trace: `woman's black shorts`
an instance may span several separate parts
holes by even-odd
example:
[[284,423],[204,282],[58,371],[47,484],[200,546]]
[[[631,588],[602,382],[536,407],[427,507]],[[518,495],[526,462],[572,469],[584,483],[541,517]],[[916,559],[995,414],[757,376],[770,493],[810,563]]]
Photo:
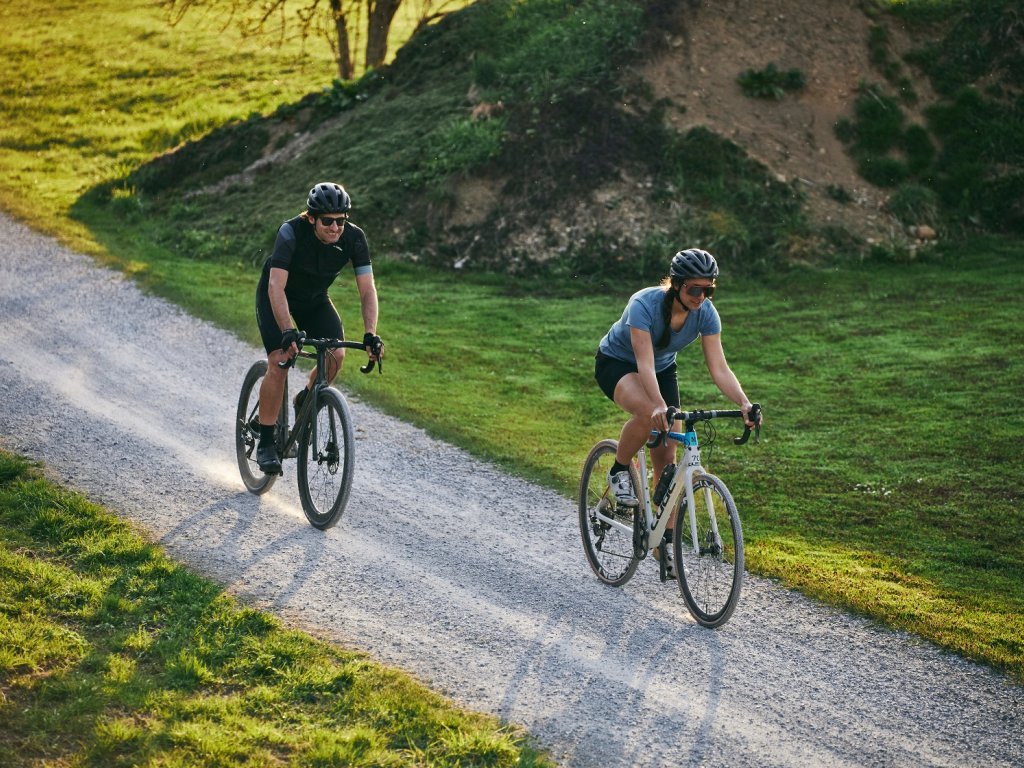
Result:
[[[598,352],[595,359],[595,378],[604,394],[614,402],[614,391],[620,379],[630,373],[637,373],[638,369],[636,364],[610,357]],[[667,405],[678,408],[680,404],[680,398],[677,379],[677,366],[675,362],[667,368],[656,375],[661,395]]]

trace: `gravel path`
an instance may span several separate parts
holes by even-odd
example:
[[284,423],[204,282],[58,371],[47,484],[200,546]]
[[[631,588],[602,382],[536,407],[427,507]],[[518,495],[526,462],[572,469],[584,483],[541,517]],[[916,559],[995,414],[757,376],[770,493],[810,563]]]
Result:
[[572,501],[499,471],[359,402],[351,402],[357,427],[358,468],[348,509],[337,527],[325,533],[310,528],[300,510],[292,470],[263,498],[245,493],[234,464],[232,420],[240,379],[261,351],[140,291],[129,281],[0,214],[0,395],[0,440],[5,446],[45,461],[59,479],[136,523],[174,557],[226,585],[232,592],[332,641],[366,650],[382,661],[402,667],[462,704],[523,724],[566,766],[596,767],[686,765],[721,766],[1007,766],[1024,764],[1024,687],[931,645],[829,609],[763,580],[750,579],[735,617],[719,632],[694,625],[675,590],[659,583],[650,559],[624,589],[607,588],[593,578],[581,554]]

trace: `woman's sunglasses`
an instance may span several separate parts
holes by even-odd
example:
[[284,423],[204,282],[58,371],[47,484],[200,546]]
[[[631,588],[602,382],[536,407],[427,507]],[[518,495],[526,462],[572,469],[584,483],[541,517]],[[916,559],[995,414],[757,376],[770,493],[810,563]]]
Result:
[[686,295],[696,298],[702,295],[708,298],[712,298],[714,295],[716,287],[715,285],[705,286],[698,286],[692,285],[685,288]]

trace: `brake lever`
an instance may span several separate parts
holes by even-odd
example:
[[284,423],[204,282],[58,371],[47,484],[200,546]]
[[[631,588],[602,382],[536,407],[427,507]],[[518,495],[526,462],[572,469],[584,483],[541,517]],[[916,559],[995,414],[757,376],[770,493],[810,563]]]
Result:
[[379,344],[372,350],[376,357],[377,358],[370,358],[365,366],[360,366],[360,371],[365,374],[371,373],[375,366],[376,365],[379,374],[383,374],[383,362],[382,358],[383,344]]
[[[761,406],[757,403],[753,403],[749,413],[750,418],[755,424],[754,430],[755,438],[755,444],[759,443],[760,439],[761,421]],[[746,444],[752,431],[750,427],[745,425],[742,436],[733,438],[734,444],[739,445]]]
[[668,439],[668,434],[672,429],[673,424],[678,411],[675,406],[669,406],[666,411],[666,418],[669,429],[665,432],[658,432],[656,437],[649,439],[646,444],[648,448],[656,448],[663,444]]
[[[296,357],[292,357],[282,363],[277,364],[279,368],[286,369],[295,365],[297,354]],[[294,343],[295,343],[300,352],[306,337],[305,332],[300,332],[297,339]]]

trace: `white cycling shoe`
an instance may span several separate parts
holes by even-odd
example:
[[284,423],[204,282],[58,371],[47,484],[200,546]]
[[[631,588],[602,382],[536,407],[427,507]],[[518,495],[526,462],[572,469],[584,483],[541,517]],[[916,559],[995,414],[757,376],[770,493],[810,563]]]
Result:
[[618,504],[629,507],[637,507],[639,503],[634,491],[628,470],[624,470],[617,473],[613,473],[609,472],[607,478],[608,484]]

